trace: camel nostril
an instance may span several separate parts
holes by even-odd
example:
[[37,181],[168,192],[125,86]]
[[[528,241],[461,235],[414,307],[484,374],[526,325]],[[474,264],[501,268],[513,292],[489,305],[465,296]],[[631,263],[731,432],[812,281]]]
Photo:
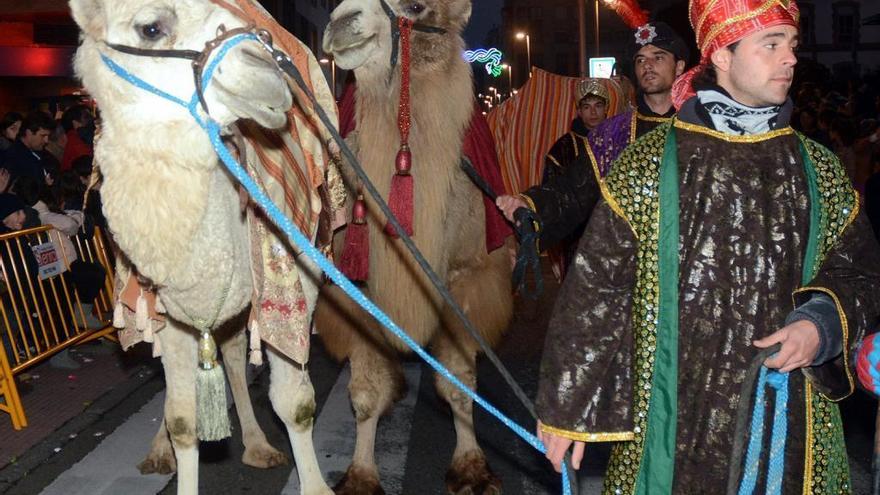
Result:
[[240,52],[240,54],[244,63],[252,67],[263,68],[274,68],[274,62],[270,59],[268,57],[265,52],[258,48],[248,46],[244,46]]
[[353,24],[357,18],[361,16],[362,12],[363,11],[357,10],[346,14],[336,19],[331,22],[333,29],[341,29],[346,28]]

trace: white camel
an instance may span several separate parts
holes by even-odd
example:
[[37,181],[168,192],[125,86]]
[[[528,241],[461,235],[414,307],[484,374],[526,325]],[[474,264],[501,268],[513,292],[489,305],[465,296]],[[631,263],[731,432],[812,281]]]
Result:
[[[167,324],[155,337],[161,345],[167,388],[163,428],[155,441],[150,460],[159,464],[168,456],[167,437],[173,446],[174,461],[165,460],[165,468],[178,469],[178,494],[196,494],[198,489],[198,446],[196,414],[197,333],[192,323],[199,318],[225,325],[237,333],[222,350],[232,381],[246,445],[245,462],[267,466],[283,461],[283,456],[269,445],[254,419],[243,378],[244,358],[243,314],[250,305],[254,286],[248,225],[234,181],[222,167],[206,135],[185,109],[134,87],[110,71],[102,60],[102,54],[168,93],[188,98],[195,86],[188,61],[126,54],[109,48],[108,43],[146,49],[185,49],[199,51],[222,30],[244,26],[244,21],[209,0],[70,0],[72,14],[82,31],[82,42],[75,59],[76,71],[101,110],[102,126],[95,153],[103,175],[102,195],[105,215],[117,244],[143,277],[155,286],[167,312]],[[255,41],[246,41],[229,51],[204,96],[212,117],[225,128],[239,119],[250,119],[267,128],[284,127],[293,98],[277,68]],[[273,374],[269,398],[288,430],[303,494],[332,494],[322,479],[312,444],[314,390],[306,372],[271,346],[267,353]],[[317,295],[314,267],[298,261],[309,316]]]

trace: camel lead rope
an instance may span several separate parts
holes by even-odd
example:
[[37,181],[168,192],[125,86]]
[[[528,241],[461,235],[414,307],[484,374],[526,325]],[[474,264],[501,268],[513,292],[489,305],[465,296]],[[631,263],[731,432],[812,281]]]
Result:
[[[735,432],[728,477],[727,495],[749,495],[753,493],[760,475],[759,471],[762,465],[766,466],[766,495],[777,495],[781,494],[785,463],[785,449],[787,429],[788,395],[789,374],[767,369],[763,364],[765,360],[779,352],[780,343],[762,350],[754,358],[741,385],[740,402],[737,413]],[[775,389],[775,397],[769,453],[765,462],[761,462],[764,440],[766,390],[768,386]],[[754,402],[751,394],[754,386]],[[748,446],[743,445],[748,437]],[[751,421],[747,419],[751,412]]]

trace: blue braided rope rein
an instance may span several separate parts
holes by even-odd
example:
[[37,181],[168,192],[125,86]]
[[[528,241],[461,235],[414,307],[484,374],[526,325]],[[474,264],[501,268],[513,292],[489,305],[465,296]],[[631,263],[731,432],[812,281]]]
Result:
[[[464,384],[416,342],[371,301],[326,258],[311,243],[253,180],[231,154],[222,142],[220,126],[208,115],[204,119],[198,114],[199,102],[198,94],[194,93],[188,102],[159,89],[131,73],[102,53],[101,59],[111,71],[134,86],[186,108],[201,128],[205,130],[216,152],[233,177],[243,185],[251,197],[266,213],[277,227],[282,230],[291,242],[322,269],[346,294],[385,327],[400,339],[437,372],[539,452],[546,453],[546,448],[537,437],[516,423]],[[256,35],[248,33],[234,36],[225,41],[203,74],[202,87],[207,90],[216,68],[232,47],[248,40],[260,41]],[[570,484],[567,469],[562,469],[562,495],[571,495]]]
[[759,474],[760,457],[763,450],[763,443],[765,420],[765,398],[767,386],[772,387],[775,391],[775,398],[766,483],[766,494],[771,495],[781,495],[784,470],[785,447],[787,430],[787,411],[789,374],[770,370],[762,366],[758,377],[751,422],[748,446],[743,477],[740,483],[738,495],[750,495],[754,492]]

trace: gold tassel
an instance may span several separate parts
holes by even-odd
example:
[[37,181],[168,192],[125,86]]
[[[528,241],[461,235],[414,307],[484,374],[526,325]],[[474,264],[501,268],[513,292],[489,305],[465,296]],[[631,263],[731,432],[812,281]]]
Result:
[[227,409],[225,379],[222,368],[216,361],[217,353],[216,343],[208,331],[202,331],[198,347],[199,363],[196,386],[197,404],[197,435],[200,440],[209,441],[216,441],[229,437],[232,433]]
[[263,358],[261,344],[261,340],[258,322],[254,319],[250,324],[249,333],[250,331],[249,340],[249,350],[250,348],[249,360],[250,364],[257,366],[263,365]]

